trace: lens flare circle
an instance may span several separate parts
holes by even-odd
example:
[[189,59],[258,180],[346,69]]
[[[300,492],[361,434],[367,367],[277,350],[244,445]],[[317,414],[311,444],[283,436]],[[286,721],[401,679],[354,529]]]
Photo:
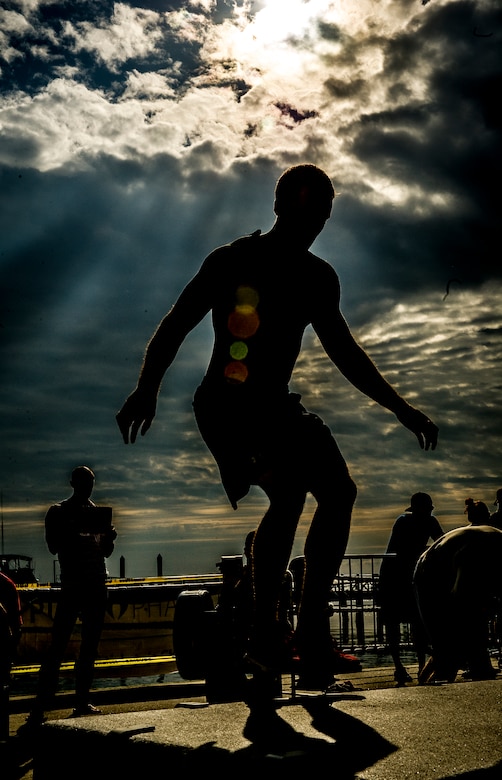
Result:
[[249,350],[247,345],[242,341],[235,341],[230,347],[229,351],[230,355],[234,360],[241,361],[245,359],[247,355]]
[[231,334],[237,339],[247,339],[254,335],[258,329],[259,325],[259,317],[255,309],[249,306],[245,305],[243,306],[237,306],[235,310],[229,315],[228,322],[228,328]]
[[245,382],[248,376],[248,370],[245,364],[240,361],[233,361],[225,367],[224,374],[226,379],[229,383],[236,384],[241,384]]

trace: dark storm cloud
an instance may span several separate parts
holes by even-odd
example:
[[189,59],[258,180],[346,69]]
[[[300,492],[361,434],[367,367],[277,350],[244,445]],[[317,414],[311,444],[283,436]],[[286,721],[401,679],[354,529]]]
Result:
[[[433,9],[426,19],[420,21],[420,32],[413,26],[386,42],[384,67],[379,79],[380,86],[390,85],[388,105],[380,112],[364,113],[343,129],[347,148],[353,156],[367,165],[369,171],[418,191],[404,199],[402,208],[377,204],[353,206],[354,223],[363,222],[367,229],[363,243],[386,262],[377,268],[384,285],[391,277],[398,286],[412,286],[417,283],[417,262],[422,281],[430,285],[445,284],[454,276],[468,283],[476,283],[502,274],[497,248],[501,244],[498,214],[498,183],[502,172],[500,154],[501,136],[499,114],[495,109],[502,76],[498,37],[480,40],[473,33],[474,22],[486,29],[502,30],[502,15],[499,9],[478,7],[474,3],[460,2]],[[327,91],[337,99],[369,89],[359,80],[349,83],[331,77],[326,83]],[[408,91],[407,84],[416,79],[423,82],[424,99],[403,104],[399,98]],[[364,197],[364,185],[361,181],[357,194]]]
[[[167,506],[188,504],[195,491],[199,496],[197,504],[225,500],[214,465],[197,432],[191,408],[192,394],[203,374],[211,346],[207,324],[202,324],[186,343],[165,384],[172,389],[159,402],[158,420],[147,441],[132,449],[123,446],[113,417],[135,381],[147,339],[204,257],[216,245],[258,226],[254,192],[265,172],[273,183],[275,173],[267,161],[250,168],[244,160],[228,178],[198,171],[192,173],[176,159],[160,155],[142,164],[105,157],[94,160],[94,169],[83,172],[23,170],[22,175],[5,166],[1,172],[0,209],[2,216],[0,250],[5,283],[1,317],[2,335],[0,408],[3,421],[3,492],[10,505],[24,505],[30,496],[24,462],[28,456],[38,477],[34,500],[46,506],[56,499],[54,492],[58,484],[64,495],[70,470],[76,463],[87,462],[99,473],[101,501],[111,501],[119,513],[136,506],[140,489],[145,510],[170,514]],[[11,227],[22,211],[26,216],[17,232]],[[270,223],[271,200],[262,210]],[[232,201],[234,209],[221,208]]]
[[363,79],[358,79],[346,81],[332,77],[327,80],[325,85],[328,92],[331,95],[335,98],[356,98],[368,87]]

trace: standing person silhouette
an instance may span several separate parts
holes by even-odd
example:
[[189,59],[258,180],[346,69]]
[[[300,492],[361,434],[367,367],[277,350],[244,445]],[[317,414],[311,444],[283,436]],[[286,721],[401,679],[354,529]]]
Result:
[[36,700],[27,722],[31,726],[43,721],[45,711],[51,707],[57,689],[60,667],[78,617],[81,619],[81,642],[78,660],[75,665],[76,689],[76,704],[73,716],[99,714],[99,710],[90,703],[90,691],[107,602],[106,571],[105,558],[112,554],[116,532],[111,523],[112,510],[108,507],[98,507],[90,500],[96,477],[88,466],[77,466],[72,473],[70,483],[73,488],[73,495],[59,503],[50,507],[45,517],[45,533],[47,545],[51,553],[59,556],[61,587],[53,623],[51,644],[41,664]]
[[395,668],[394,677],[399,686],[411,681],[411,677],[401,661],[400,653],[401,623],[409,623],[420,672],[424,666],[428,640],[422,627],[413,587],[413,575],[417,561],[426,548],[429,539],[436,540],[443,535],[443,530],[437,518],[432,515],[433,505],[431,497],[427,493],[417,492],[411,498],[410,506],[398,517],[393,526],[386,553],[390,555],[382,560],[379,578],[379,595],[382,619],[386,629],[387,640]]
[[332,681],[333,646],[329,632],[328,602],[332,584],[346,549],[356,488],[331,431],[317,415],[308,412],[288,387],[306,327],[311,324],[330,359],[354,386],[397,416],[398,420],[415,434],[422,449],[436,448],[438,428],[425,414],[409,405],[388,383],[352,335],[340,310],[340,283],[332,266],[308,251],[330,216],[335,191],[328,176],[315,165],[300,165],[287,169],[276,183],[274,209],[277,220],[265,235],[259,231],[213,250],[158,327],[148,345],[136,387],[116,416],[125,443],[134,442],[139,431],[143,436],[153,423],[161,381],[186,336],[211,310],[215,343],[206,373],[194,396],[194,410],[199,430],[218,465],[224,488],[234,509],[253,484],[262,487],[270,504],[256,532],[253,549],[254,621],[247,658],[260,669],[277,670],[285,663],[286,640],[276,619],[281,585],[306,497],[310,491],[317,504],[305,545],[306,570],[294,641],[300,660],[301,678],[306,688],[325,689]]

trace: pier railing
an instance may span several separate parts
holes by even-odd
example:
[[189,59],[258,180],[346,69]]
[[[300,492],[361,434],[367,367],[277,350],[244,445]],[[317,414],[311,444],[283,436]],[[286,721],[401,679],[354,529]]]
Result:
[[[359,652],[385,650],[386,640],[377,593],[380,567],[385,555],[361,554],[363,555],[345,555],[339,573],[333,583],[330,605],[333,611],[331,619],[331,628],[340,648]],[[405,623],[402,627],[402,644],[406,646],[411,644],[409,626]]]
[[[383,559],[389,555],[345,555],[339,573],[333,583],[330,603],[333,610],[331,621],[331,630],[340,648],[358,653],[365,652],[387,652],[388,647],[378,599],[378,584],[380,567]],[[500,639],[494,623],[489,625],[489,647],[491,651],[501,653]],[[409,624],[401,624],[401,647],[411,649],[413,646]]]

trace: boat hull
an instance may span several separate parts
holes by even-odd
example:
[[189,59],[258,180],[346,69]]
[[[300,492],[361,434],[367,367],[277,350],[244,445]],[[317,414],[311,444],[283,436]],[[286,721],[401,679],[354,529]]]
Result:
[[[221,577],[217,575],[196,576],[185,578],[149,578],[134,580],[111,580],[108,584],[108,604],[98,652],[98,659],[136,658],[173,655],[173,623],[176,600],[180,592],[187,590],[198,590],[202,588],[209,591],[216,606],[221,587]],[[23,627],[17,653],[17,664],[39,664],[51,640],[53,621],[60,592],[59,585],[36,585],[18,586],[22,611]],[[81,625],[78,619],[65,655],[65,661],[75,660],[79,655]]]

